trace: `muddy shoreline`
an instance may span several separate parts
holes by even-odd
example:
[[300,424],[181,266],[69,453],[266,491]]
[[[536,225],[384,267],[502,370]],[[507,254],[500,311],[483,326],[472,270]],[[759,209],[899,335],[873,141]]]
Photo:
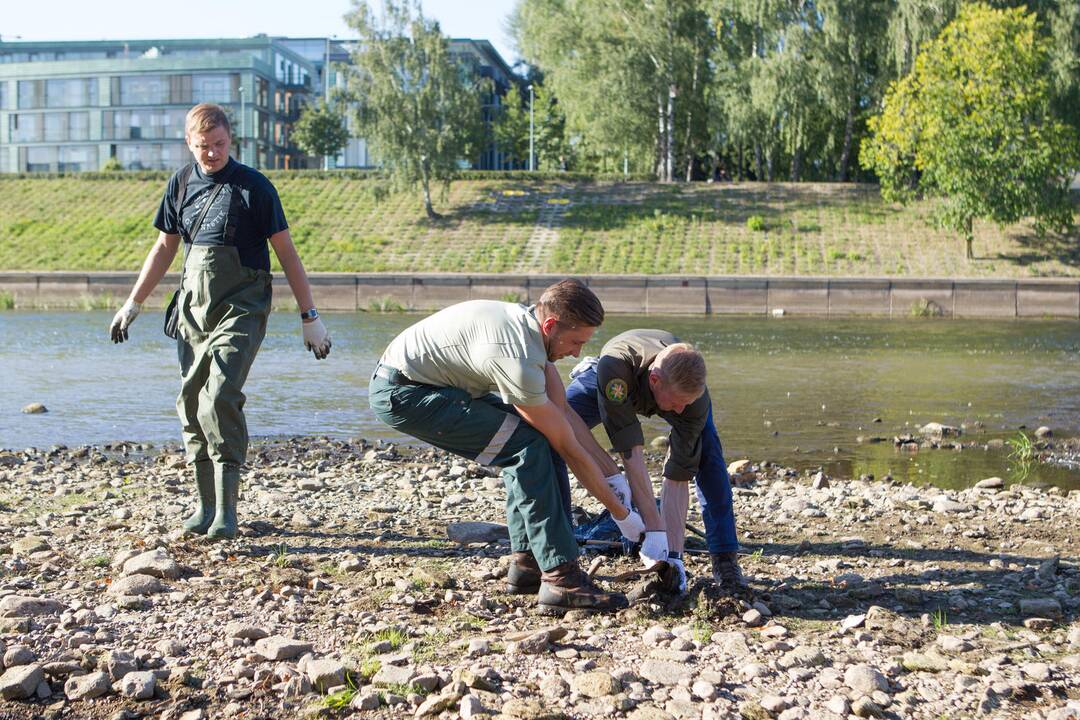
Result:
[[[192,501],[192,485],[176,448],[61,449],[0,453],[0,718],[217,718],[354,717],[659,718],[1028,717],[1061,720],[1080,710],[1080,493],[987,482],[963,492],[831,477],[747,462],[736,477],[735,501],[745,570],[758,596],[753,606],[714,596],[705,555],[689,555],[692,594],[682,600],[647,602],[611,615],[572,614],[557,620],[537,615],[530,599],[502,593],[507,547],[498,541],[460,544],[448,541],[447,524],[464,521],[502,522],[503,489],[491,471],[442,453],[354,441],[299,438],[254,447],[242,487],[240,538],[214,545],[180,537],[175,530]],[[601,565],[601,577],[637,566],[631,558],[612,556]],[[1052,451],[1068,462],[1080,444],[1057,440]],[[600,507],[576,490],[575,502],[590,512]],[[703,526],[692,508],[690,524]]]

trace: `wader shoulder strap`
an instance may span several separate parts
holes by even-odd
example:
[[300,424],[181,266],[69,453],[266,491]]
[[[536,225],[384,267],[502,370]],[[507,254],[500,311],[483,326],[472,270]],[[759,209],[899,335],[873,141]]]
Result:
[[241,207],[240,186],[231,183],[228,214],[226,219],[226,223],[223,235],[223,244],[227,246],[235,246],[235,239]]

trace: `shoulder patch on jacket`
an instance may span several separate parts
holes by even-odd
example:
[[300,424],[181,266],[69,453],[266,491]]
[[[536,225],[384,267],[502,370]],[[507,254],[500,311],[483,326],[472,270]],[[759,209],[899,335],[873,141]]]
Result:
[[626,382],[619,378],[614,378],[607,383],[604,390],[606,398],[610,401],[616,403],[622,403],[627,399],[628,391],[628,387]]

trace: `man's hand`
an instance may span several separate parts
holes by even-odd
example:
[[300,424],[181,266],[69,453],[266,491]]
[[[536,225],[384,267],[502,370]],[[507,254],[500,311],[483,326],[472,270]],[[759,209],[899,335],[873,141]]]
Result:
[[110,337],[114,343],[120,343],[128,340],[128,328],[139,313],[141,309],[141,304],[128,299],[115,315],[110,326]]
[[620,472],[616,474],[605,478],[608,485],[618,498],[623,505],[628,508],[632,508],[632,496],[629,482],[623,473]]
[[687,580],[686,571],[682,560],[678,558],[669,558],[667,561],[667,568],[661,575],[661,579],[664,584],[667,591],[671,593],[676,593],[680,595],[685,594],[687,590]]
[[645,532],[645,525],[640,515],[632,509],[628,509],[627,515],[622,520],[613,517],[622,535],[628,540],[632,542],[636,542],[640,541],[642,536]]
[[313,352],[316,358],[321,360],[327,357],[331,347],[331,342],[329,334],[320,318],[315,318],[314,320],[302,322],[302,328],[305,347]]
[[660,562],[664,562],[668,560],[668,554],[669,550],[666,531],[647,531],[640,552],[640,557],[643,563],[646,568],[651,568]]

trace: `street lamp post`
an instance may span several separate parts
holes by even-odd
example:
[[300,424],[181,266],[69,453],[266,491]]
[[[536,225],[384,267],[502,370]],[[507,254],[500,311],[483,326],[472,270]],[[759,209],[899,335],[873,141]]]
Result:
[[[325,38],[325,60],[323,69],[324,83],[324,102],[328,110],[329,107],[329,85],[330,63],[330,37]],[[323,160],[323,171],[329,170],[330,162],[330,155],[324,155]]]
[[535,169],[534,152],[534,111],[533,107],[534,103],[534,88],[531,83],[528,88],[530,99],[530,111],[529,152],[529,171],[533,171]]
[[240,141],[238,147],[239,151],[238,153],[240,162],[245,162],[245,157],[244,148],[246,132],[246,108],[245,101],[244,88],[242,81],[239,87],[240,109]]

